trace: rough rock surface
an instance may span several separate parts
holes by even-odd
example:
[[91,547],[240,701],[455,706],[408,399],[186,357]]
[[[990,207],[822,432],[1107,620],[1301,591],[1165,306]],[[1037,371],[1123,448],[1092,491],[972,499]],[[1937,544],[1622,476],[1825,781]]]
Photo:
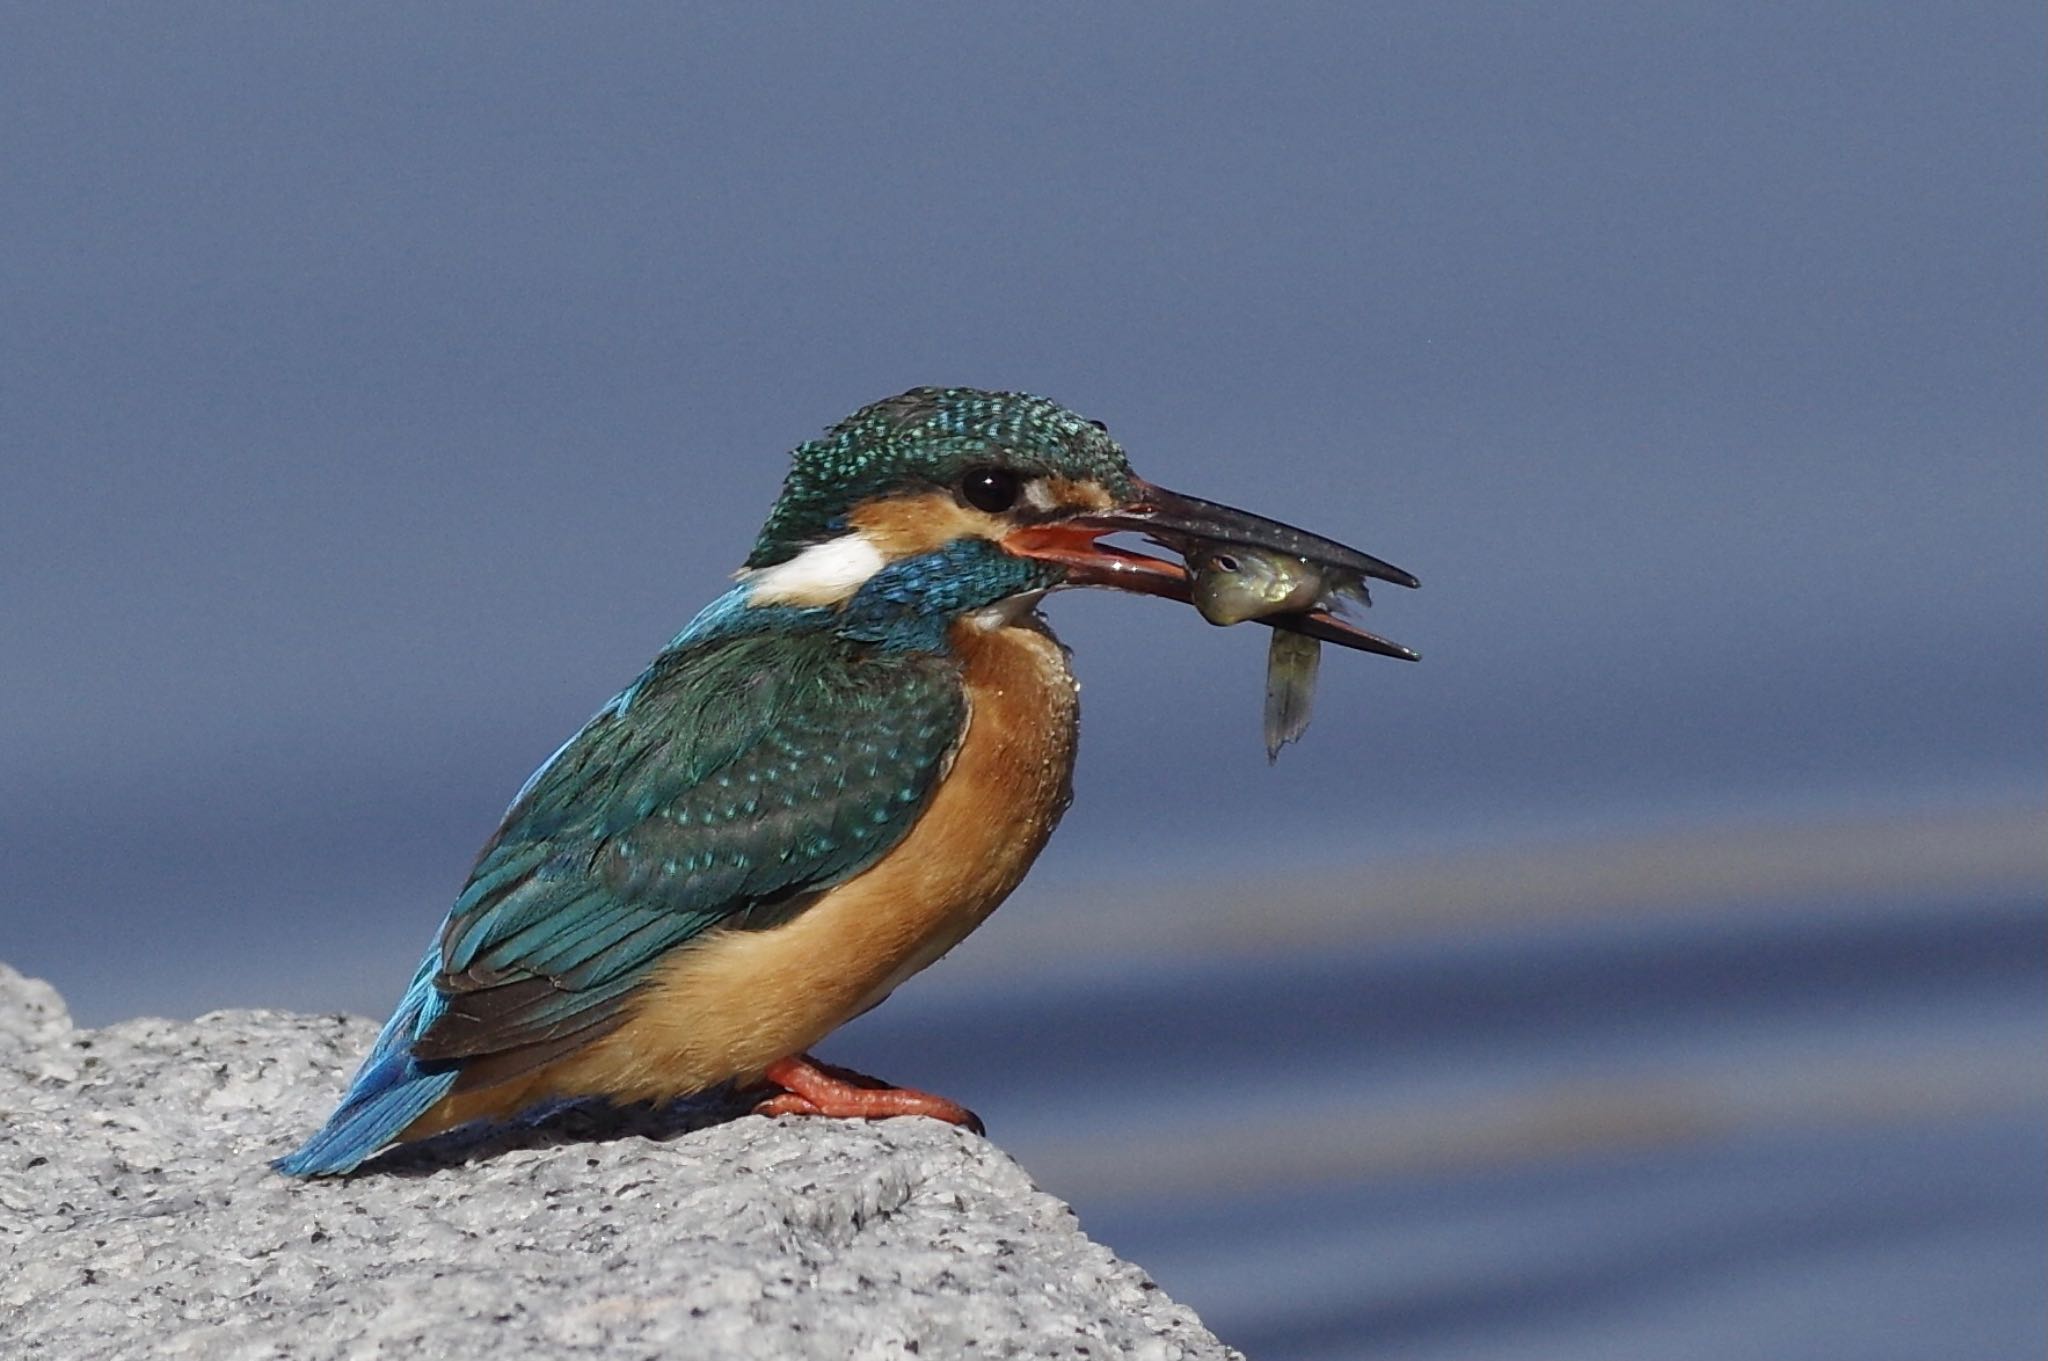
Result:
[[244,1011],[74,1031],[54,990],[0,965],[0,1358],[196,1357],[217,1361],[431,1355],[443,1357],[1235,1357],[1143,1275],[1079,1233],[1075,1218],[990,1143],[937,1123],[738,1119],[722,1123],[575,1116],[482,1145],[403,1156],[347,1181],[293,1182],[265,1165],[321,1119],[374,1030],[362,1019]]

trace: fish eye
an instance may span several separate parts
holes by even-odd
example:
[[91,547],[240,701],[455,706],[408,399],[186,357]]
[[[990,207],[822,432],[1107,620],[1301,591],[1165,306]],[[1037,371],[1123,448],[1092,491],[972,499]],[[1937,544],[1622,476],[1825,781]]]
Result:
[[1001,468],[985,467],[970,470],[962,476],[959,487],[960,495],[970,506],[987,513],[1000,513],[1008,510],[1017,502],[1022,485],[1016,474]]
[[1240,570],[1241,564],[1236,557],[1227,553],[1219,552],[1212,555],[1210,560],[1212,565],[1216,570],[1227,573],[1234,573]]

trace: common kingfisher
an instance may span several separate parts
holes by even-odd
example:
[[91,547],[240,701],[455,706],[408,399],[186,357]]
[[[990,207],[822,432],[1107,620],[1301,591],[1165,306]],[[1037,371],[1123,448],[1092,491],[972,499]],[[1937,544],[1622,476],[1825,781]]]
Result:
[[[806,1051],[958,944],[1017,886],[1069,804],[1077,731],[1077,682],[1038,608],[1048,591],[1101,585],[1188,602],[1184,565],[1100,541],[1131,531],[1185,555],[1209,544],[1246,544],[1409,587],[1414,577],[1343,544],[1140,480],[1105,426],[1030,394],[922,387],[868,406],[796,451],[784,487],[736,580],[527,780],[512,800],[392,1015],[327,1123],[276,1166],[298,1177],[346,1173],[390,1145],[578,1100],[663,1101],[718,1089],[766,1093],[758,1112],[875,1118],[915,1113],[978,1128],[972,1113],[940,1096],[864,1083],[813,1062]],[[1263,621],[1318,639],[1397,658],[1416,654],[1318,610]]]

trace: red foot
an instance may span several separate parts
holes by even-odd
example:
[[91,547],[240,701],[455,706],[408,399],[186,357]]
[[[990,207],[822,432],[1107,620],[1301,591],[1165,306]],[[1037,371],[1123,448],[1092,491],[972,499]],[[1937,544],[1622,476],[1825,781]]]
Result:
[[785,1090],[782,1094],[765,1099],[754,1107],[754,1113],[766,1116],[803,1115],[874,1119],[921,1115],[966,1128],[978,1135],[985,1134],[983,1123],[974,1113],[949,1099],[911,1089],[892,1087],[864,1075],[816,1064],[805,1055],[796,1055],[771,1065],[763,1075],[767,1081]]

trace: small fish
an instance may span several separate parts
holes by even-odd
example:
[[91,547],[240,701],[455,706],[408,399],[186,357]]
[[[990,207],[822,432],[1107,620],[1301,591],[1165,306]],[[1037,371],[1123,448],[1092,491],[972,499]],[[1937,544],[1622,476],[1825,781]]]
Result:
[[[1190,598],[1200,613],[1212,624],[1227,625],[1268,616],[1328,609],[1344,598],[1370,604],[1363,578],[1353,571],[1316,564],[1308,559],[1244,545],[1206,546],[1190,556]],[[1269,647],[1264,726],[1269,763],[1274,762],[1282,745],[1298,740],[1309,724],[1322,646],[1316,639],[1274,626]]]

